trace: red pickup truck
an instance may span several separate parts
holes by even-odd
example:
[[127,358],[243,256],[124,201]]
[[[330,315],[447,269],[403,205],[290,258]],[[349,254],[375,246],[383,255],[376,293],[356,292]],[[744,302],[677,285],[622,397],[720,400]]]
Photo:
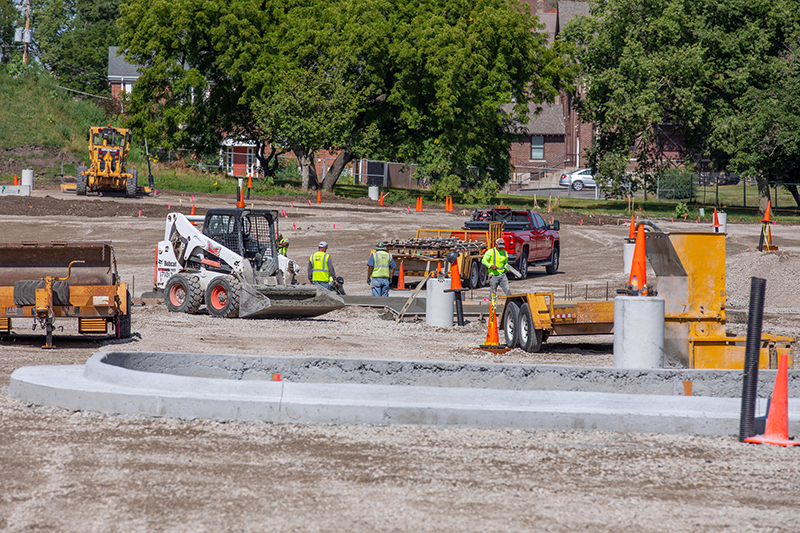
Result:
[[471,220],[465,222],[465,229],[474,230],[487,230],[490,222],[498,221],[503,222],[503,237],[509,257],[509,262],[522,274],[522,278],[526,278],[529,265],[545,266],[547,274],[554,274],[558,271],[560,254],[559,221],[555,219],[551,226],[545,222],[541,215],[534,211],[513,209],[506,207],[477,209],[473,214]]

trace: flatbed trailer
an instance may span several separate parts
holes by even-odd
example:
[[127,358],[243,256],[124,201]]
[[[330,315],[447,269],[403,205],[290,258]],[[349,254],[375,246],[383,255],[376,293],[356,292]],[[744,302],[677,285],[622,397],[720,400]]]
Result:
[[393,257],[399,269],[402,263],[404,276],[419,277],[425,276],[428,271],[434,272],[441,269],[445,276],[449,276],[450,254],[457,254],[457,262],[462,283],[465,287],[475,289],[486,285],[489,273],[481,263],[482,256],[495,240],[502,236],[502,222],[491,223],[489,230],[443,229],[421,228],[417,230],[415,238],[406,240],[391,240],[386,242],[387,250]]
[[506,295],[500,325],[504,332],[506,344],[509,348],[520,348],[527,352],[534,353],[540,351],[542,345],[550,336],[593,335],[613,334],[614,321],[614,301],[560,301],[555,299],[553,292],[538,292],[534,293]]

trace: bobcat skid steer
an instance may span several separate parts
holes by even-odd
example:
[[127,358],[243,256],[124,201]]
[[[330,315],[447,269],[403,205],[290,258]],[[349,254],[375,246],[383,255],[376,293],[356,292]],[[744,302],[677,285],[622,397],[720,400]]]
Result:
[[[277,253],[277,211],[241,208],[208,209],[204,217],[188,217],[179,213],[171,213],[167,216],[164,240],[157,244],[154,279],[156,291],[162,293],[169,311],[196,314],[204,304],[208,312],[213,316],[250,318],[263,317],[314,317],[344,307],[344,301],[338,295],[317,286],[292,284],[296,270],[294,263],[284,256]],[[202,232],[192,223],[203,220]]]

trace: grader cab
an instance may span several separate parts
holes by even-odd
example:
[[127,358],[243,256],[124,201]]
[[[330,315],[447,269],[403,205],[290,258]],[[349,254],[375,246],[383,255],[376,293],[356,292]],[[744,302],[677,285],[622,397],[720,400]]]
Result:
[[135,197],[138,191],[137,174],[136,169],[127,170],[127,159],[129,152],[132,135],[129,129],[113,127],[109,125],[104,127],[90,127],[87,131],[87,139],[91,161],[90,166],[80,165],[77,172],[76,191],[77,195],[85,195],[89,192],[114,191],[123,191],[127,197]]

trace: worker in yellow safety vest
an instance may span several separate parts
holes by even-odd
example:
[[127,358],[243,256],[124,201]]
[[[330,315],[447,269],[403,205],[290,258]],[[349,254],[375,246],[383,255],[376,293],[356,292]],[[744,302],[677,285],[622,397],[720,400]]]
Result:
[[376,245],[376,249],[370,256],[367,263],[368,268],[367,271],[368,277],[367,281],[371,286],[373,296],[388,296],[390,283],[395,271],[397,267],[392,255],[387,252],[385,243],[381,242]]
[[318,251],[310,256],[308,266],[308,279],[312,284],[320,286],[331,291],[330,281],[335,278],[335,272],[331,257],[327,252],[328,245],[326,241],[321,241],[318,246]]
[[286,256],[287,254],[289,244],[289,240],[279,233],[277,236],[277,250],[278,254]]
[[482,259],[482,264],[488,267],[490,292],[492,299],[496,298],[497,287],[500,286],[506,296],[510,291],[508,279],[505,272],[508,261],[508,255],[505,249],[505,244],[503,238],[498,238],[495,243],[494,247],[486,251]]

